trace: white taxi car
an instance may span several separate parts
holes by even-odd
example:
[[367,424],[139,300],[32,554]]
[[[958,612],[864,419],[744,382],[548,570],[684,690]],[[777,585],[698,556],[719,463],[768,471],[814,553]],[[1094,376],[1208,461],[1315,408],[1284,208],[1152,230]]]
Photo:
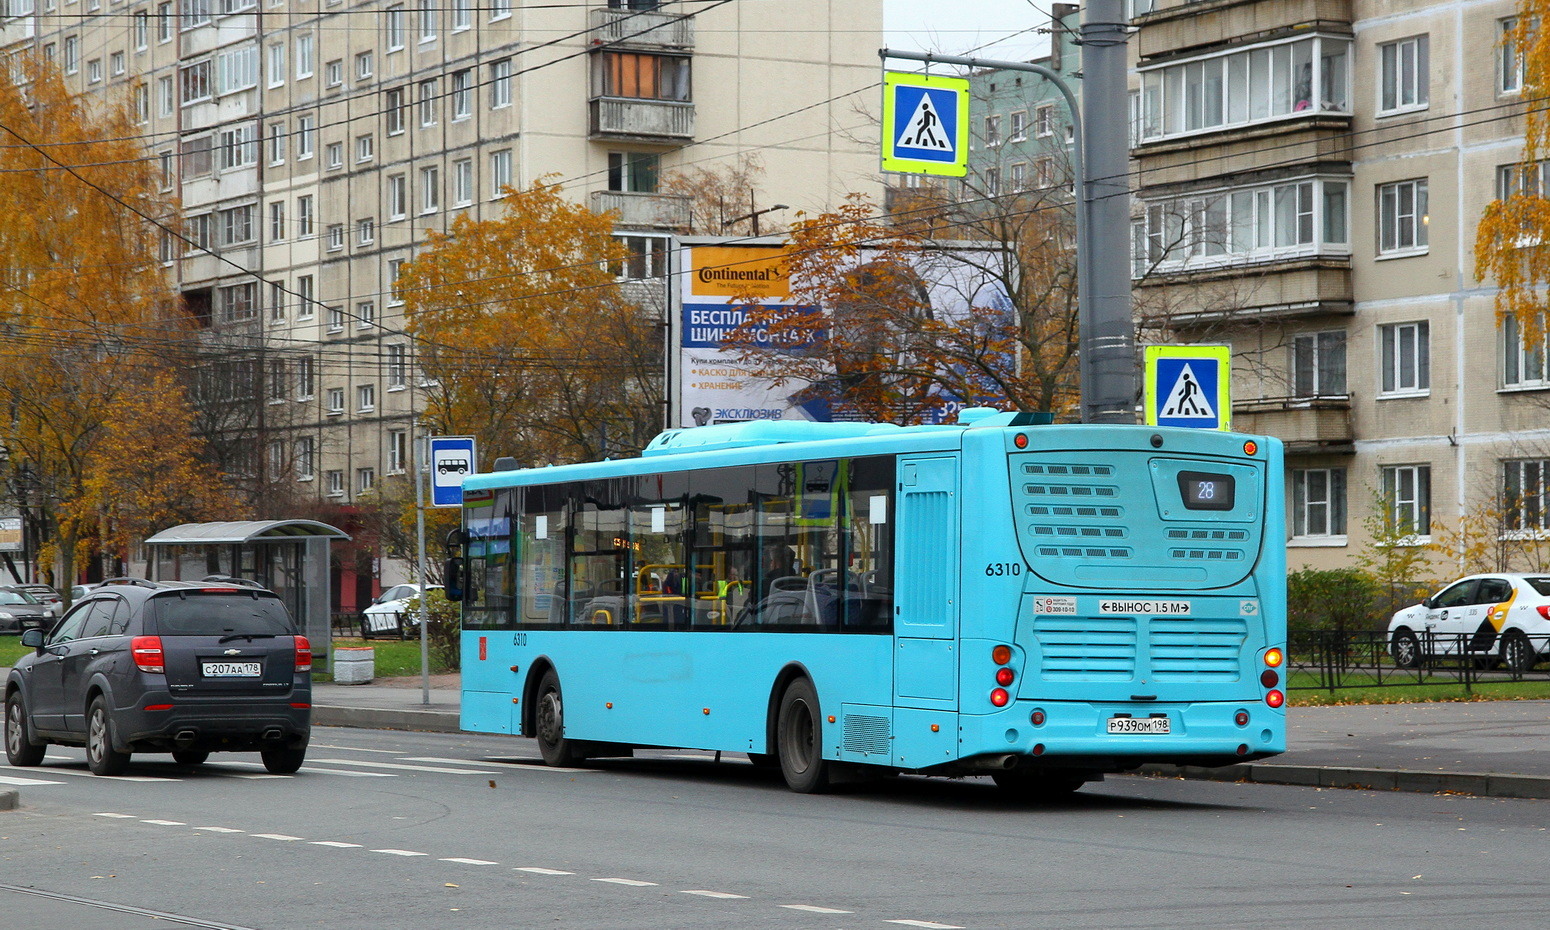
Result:
[[1397,666],[1414,669],[1428,656],[1463,653],[1489,659],[1499,657],[1504,667],[1517,673],[1528,670],[1542,657],[1550,654],[1550,575],[1494,573],[1464,577],[1416,605],[1395,613],[1388,627],[1391,654]]

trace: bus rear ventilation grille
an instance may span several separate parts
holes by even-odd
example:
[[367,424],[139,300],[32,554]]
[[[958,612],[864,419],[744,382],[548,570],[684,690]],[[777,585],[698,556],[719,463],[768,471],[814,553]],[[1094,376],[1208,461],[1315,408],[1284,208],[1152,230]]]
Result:
[[1071,538],[1125,538],[1126,532],[1124,527],[1103,527],[1035,524],[1031,526],[1032,533],[1037,536]]
[[1204,529],[1192,529],[1172,528],[1167,531],[1167,539],[1187,540],[1246,541],[1249,537],[1248,531],[1242,530]]
[[1031,496],[1071,497],[1097,497],[1112,498],[1118,496],[1118,488],[1113,486],[1091,485],[1032,484],[1024,485],[1024,494]]
[[886,756],[890,753],[890,726],[888,718],[879,716],[846,714],[843,719],[844,748],[848,752]]
[[1053,505],[1031,504],[1026,507],[1027,513],[1032,516],[1048,516],[1102,518],[1120,518],[1123,514],[1123,508],[1111,506],[1073,505]]
[[1022,467],[1024,473],[1030,475],[1109,476],[1114,474],[1114,466],[1106,465],[1029,463],[1025,463]]
[[1050,558],[1083,558],[1106,559],[1129,559],[1133,557],[1133,550],[1126,548],[1093,548],[1062,546],[1041,546],[1036,549],[1039,556]]
[[1244,559],[1244,554],[1241,550],[1227,549],[1189,549],[1178,548],[1169,550],[1170,557],[1174,559],[1197,561],[1237,561]]

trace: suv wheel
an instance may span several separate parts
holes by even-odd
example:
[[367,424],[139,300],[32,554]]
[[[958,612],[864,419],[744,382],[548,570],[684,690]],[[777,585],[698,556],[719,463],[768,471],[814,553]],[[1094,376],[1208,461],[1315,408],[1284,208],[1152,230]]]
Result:
[[298,748],[277,748],[261,750],[261,759],[267,771],[272,774],[288,775],[297,772],[304,762],[306,751],[306,746]]
[[40,765],[45,756],[46,744],[33,744],[25,710],[19,693],[14,693],[6,700],[5,711],[5,743],[7,759],[12,766],[29,767]]
[[104,698],[100,695],[92,701],[88,713],[86,754],[89,768],[92,773],[101,776],[119,775],[126,771],[130,760],[130,753],[116,751],[113,747],[113,726],[111,714]]

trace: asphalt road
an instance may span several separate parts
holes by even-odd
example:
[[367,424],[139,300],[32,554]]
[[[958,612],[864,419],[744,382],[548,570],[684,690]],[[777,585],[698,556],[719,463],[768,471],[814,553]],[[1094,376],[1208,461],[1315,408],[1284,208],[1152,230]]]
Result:
[[0,814],[0,926],[254,928],[730,928],[857,930],[898,928],[1423,927],[1520,928],[1544,923],[1542,869],[1550,802],[1116,777],[1057,804],[1009,804],[987,780],[897,779],[828,796],[793,796],[774,773],[696,753],[665,752],[584,771],[535,766],[532,741],[483,736],[318,728],[307,766],[295,777],[268,776],[253,755],[218,756],[197,769],[144,755],[122,779],[90,777],[81,750],[54,748],[43,768],[0,768],[0,785],[21,791],[21,809]]

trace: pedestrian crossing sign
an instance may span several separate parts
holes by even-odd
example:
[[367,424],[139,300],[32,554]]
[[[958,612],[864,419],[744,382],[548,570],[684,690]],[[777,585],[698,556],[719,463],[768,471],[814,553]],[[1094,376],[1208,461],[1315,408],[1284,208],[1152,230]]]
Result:
[[969,115],[969,81],[962,78],[885,71],[882,136],[882,169],[888,171],[962,177],[967,174]]
[[1155,426],[1175,426],[1230,431],[1231,411],[1230,386],[1230,346],[1146,346],[1144,352],[1145,424]]

